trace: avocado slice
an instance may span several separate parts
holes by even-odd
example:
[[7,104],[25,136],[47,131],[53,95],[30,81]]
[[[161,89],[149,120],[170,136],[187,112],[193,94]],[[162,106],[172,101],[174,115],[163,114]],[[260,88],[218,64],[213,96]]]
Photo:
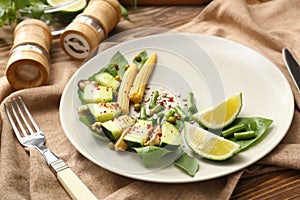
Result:
[[136,147],[140,147],[144,146],[144,144],[148,139],[154,128],[152,125],[152,122],[148,120],[137,120],[137,121],[132,127],[128,134],[123,139],[127,146],[131,148]]
[[160,144],[161,147],[164,147],[168,149],[176,149],[181,143],[181,135],[179,131],[176,127],[176,126],[166,121],[162,124],[162,134]]
[[119,116],[121,112],[119,105],[115,102],[103,102],[99,103],[92,103],[86,104],[91,114],[94,118],[96,121],[103,122],[107,121]]
[[131,126],[135,124],[135,119],[126,115],[122,115],[117,118],[112,118],[114,119],[105,122],[101,124],[103,131],[110,141],[115,142],[116,142],[122,133],[126,128]]
[[108,102],[112,101],[113,97],[113,91],[112,87],[105,86],[101,86],[96,84],[90,83],[85,86],[83,92],[83,98],[86,103],[93,103]]
[[103,73],[100,73],[95,76],[95,80],[99,85],[103,86],[107,86],[112,87],[113,91],[115,91],[119,88],[120,84],[120,82],[113,77],[113,76],[106,72],[101,72]]

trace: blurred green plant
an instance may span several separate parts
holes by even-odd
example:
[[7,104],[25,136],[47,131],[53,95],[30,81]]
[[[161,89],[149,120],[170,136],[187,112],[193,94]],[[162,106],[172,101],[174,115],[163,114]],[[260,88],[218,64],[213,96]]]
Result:
[[40,19],[44,12],[44,10],[47,6],[45,1],[41,0],[1,0],[0,3],[0,27],[4,26],[5,25],[12,25],[12,24],[20,22],[22,19],[27,18],[31,18]]
[[[127,9],[122,5],[120,4],[122,14],[124,18],[130,21],[130,20]],[[131,5],[133,8],[137,8],[138,4],[138,0],[131,0]]]
[[[7,25],[12,25],[18,23],[26,18],[29,18],[42,19],[44,14],[45,9],[49,6],[46,1],[47,0],[0,0],[0,27]],[[129,20],[128,13],[126,8],[120,4],[122,14],[124,18]],[[138,0],[134,0],[135,3]],[[136,3],[133,4],[136,5]]]

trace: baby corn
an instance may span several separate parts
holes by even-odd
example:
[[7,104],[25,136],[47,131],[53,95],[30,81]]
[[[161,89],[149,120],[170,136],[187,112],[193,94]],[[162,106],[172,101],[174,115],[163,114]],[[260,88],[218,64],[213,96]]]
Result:
[[129,106],[130,102],[129,95],[130,89],[135,79],[138,69],[136,65],[134,64],[132,64],[126,71],[124,74],[118,93],[117,103],[119,104],[122,114],[125,115],[129,113]]
[[142,67],[138,73],[135,79],[129,95],[130,99],[133,103],[139,103],[142,101],[143,97],[146,87],[148,80],[149,79],[151,75],[153,70],[156,63],[157,57],[156,53],[153,53],[147,60]]

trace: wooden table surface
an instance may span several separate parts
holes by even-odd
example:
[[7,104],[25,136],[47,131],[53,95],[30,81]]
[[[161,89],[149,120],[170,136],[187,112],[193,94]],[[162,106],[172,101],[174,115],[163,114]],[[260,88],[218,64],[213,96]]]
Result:
[[297,170],[287,169],[285,170],[281,170],[277,172],[268,173],[263,175],[241,179],[233,193],[232,199],[236,200],[245,199],[300,199],[300,172]]
[[[232,199],[236,200],[243,199],[300,199],[300,171],[289,169],[285,169],[257,176],[248,177],[241,179],[238,184],[232,195]],[[166,7],[162,6],[163,7],[139,7],[136,9],[129,9],[129,14],[131,21],[122,20],[111,34],[116,34],[129,29],[144,27],[160,27],[170,29],[172,29],[186,23],[200,13],[203,8],[202,7],[184,6],[180,7],[170,6]],[[0,50],[3,56],[3,51],[8,51],[10,47],[3,44],[0,38]],[[4,75],[3,70],[0,75]]]

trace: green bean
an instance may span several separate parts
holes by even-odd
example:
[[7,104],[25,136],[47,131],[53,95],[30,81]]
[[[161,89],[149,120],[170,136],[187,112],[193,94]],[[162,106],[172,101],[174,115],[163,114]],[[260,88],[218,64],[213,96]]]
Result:
[[181,119],[181,120],[185,121],[189,120],[189,117],[187,113],[179,106],[175,106],[174,109],[178,116],[179,115]]
[[152,116],[156,113],[160,112],[160,111],[164,110],[164,106],[163,106],[159,104],[156,105],[156,106],[151,109],[150,108],[149,115]]
[[246,125],[244,124],[238,124],[236,125],[231,127],[223,131],[221,132],[223,133],[221,133],[223,137],[227,138],[231,137],[234,133],[242,130],[246,128]]
[[189,91],[187,100],[188,102],[187,101],[188,105],[188,109],[190,113],[191,112],[193,114],[197,112],[198,111],[196,106],[195,103],[194,99],[194,95],[191,91],[190,93]]
[[174,116],[175,112],[172,110],[168,110],[165,115],[166,120],[167,119],[172,116]]
[[161,124],[164,116],[164,111],[161,111],[157,113],[156,114],[155,118],[154,116],[151,116],[148,120],[152,121],[152,125],[154,126],[158,124]]
[[164,112],[163,111],[159,111],[161,112],[157,113],[157,124],[161,124],[164,116]]
[[235,140],[244,140],[251,139],[255,137],[256,137],[256,135],[254,131],[252,130],[250,131],[242,132],[238,132],[234,133],[234,136]]
[[157,99],[159,95],[159,92],[157,91],[156,90],[153,94],[153,95],[149,104],[149,108],[151,109],[151,108],[155,107]]
[[168,121],[168,118],[175,115],[173,114],[176,113],[172,110],[168,110],[165,114],[162,120],[162,122],[167,121]]
[[184,122],[182,120],[176,119],[175,124],[176,128],[181,131],[182,129],[183,131],[184,126]]
[[140,119],[146,119],[147,117],[146,109],[143,105],[140,109]]

